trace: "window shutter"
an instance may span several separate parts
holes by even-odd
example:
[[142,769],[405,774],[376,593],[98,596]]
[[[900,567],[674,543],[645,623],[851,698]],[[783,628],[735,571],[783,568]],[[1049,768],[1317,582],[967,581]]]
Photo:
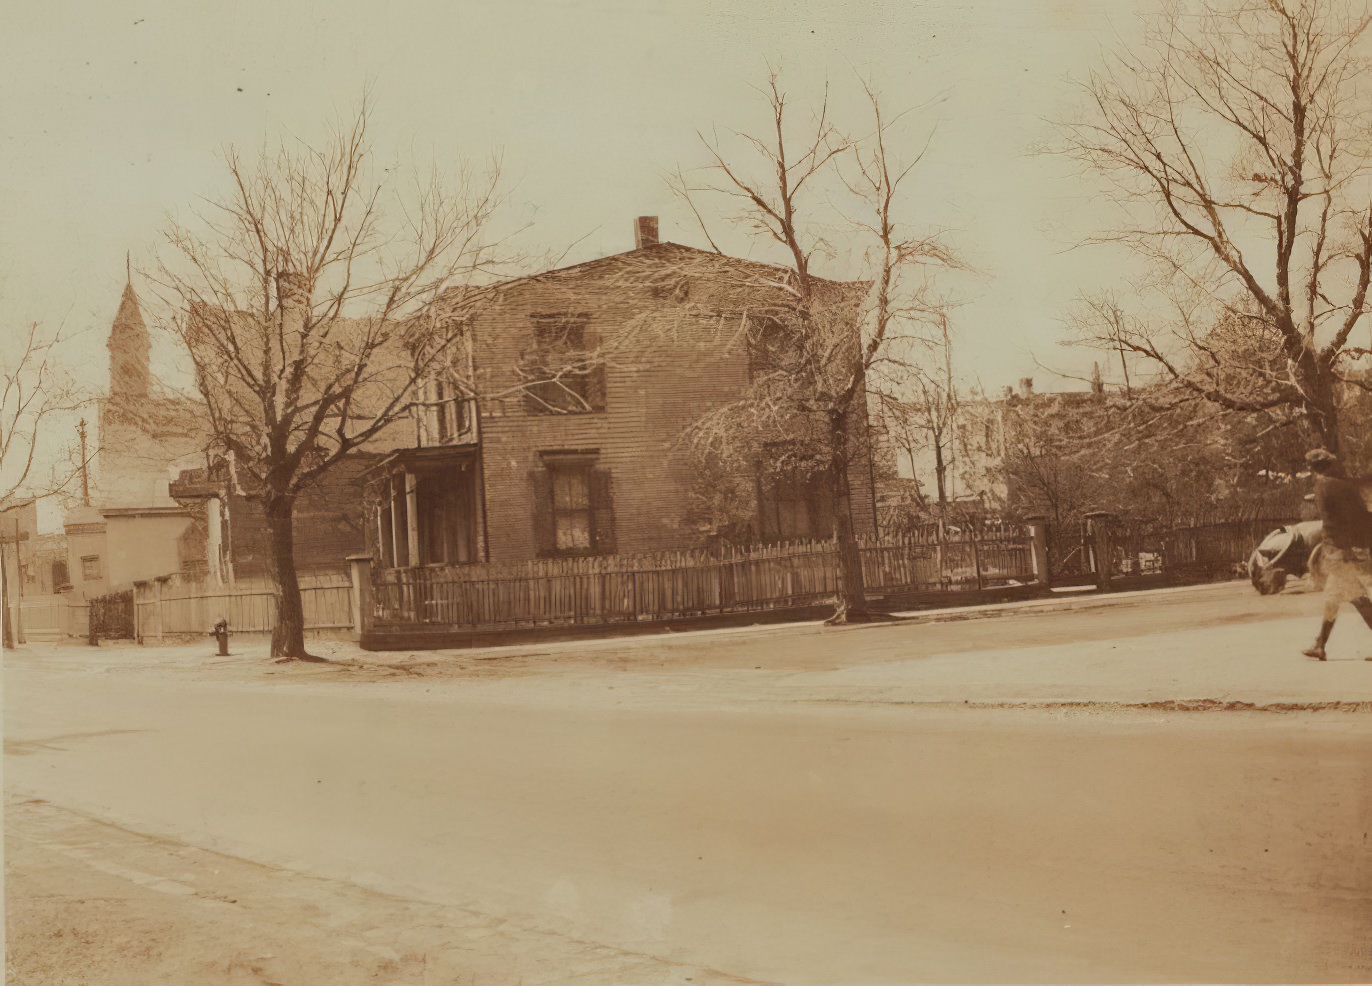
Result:
[[535,550],[538,557],[547,557],[556,554],[556,539],[553,508],[552,485],[552,475],[545,469],[537,469],[529,472],[533,493],[533,521]]
[[596,366],[587,373],[585,391],[585,400],[592,411],[603,411],[606,406],[606,369],[603,363]]
[[593,514],[594,549],[599,554],[615,554],[617,550],[613,505],[612,478],[609,470],[593,468],[590,472],[590,497]]
[[[547,401],[549,385],[545,382],[526,384],[523,390],[523,402],[525,413],[533,415],[551,413]],[[546,372],[542,367],[530,366],[526,369],[534,378],[546,376]]]
[[776,501],[777,492],[774,474],[764,468],[760,469],[756,481],[758,517],[758,528],[761,539],[765,542],[778,540],[778,531]]

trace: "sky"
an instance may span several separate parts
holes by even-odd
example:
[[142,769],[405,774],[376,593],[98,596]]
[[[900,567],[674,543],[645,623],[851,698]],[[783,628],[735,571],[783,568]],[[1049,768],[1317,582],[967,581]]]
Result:
[[[633,216],[659,215],[664,239],[706,247],[694,220],[665,187],[666,173],[707,163],[697,132],[765,127],[767,110],[754,89],[775,64],[797,107],[813,104],[827,81],[840,125],[862,128],[860,79],[870,79],[889,109],[912,109],[902,122],[900,153],[929,147],[914,174],[908,218],[913,229],[941,229],[976,274],[949,280],[961,373],[992,391],[1030,375],[1043,387],[1079,387],[1051,376],[1046,366],[1086,375],[1093,356],[1063,348],[1063,319],[1077,296],[1119,279],[1118,259],[1076,245],[1103,222],[1099,204],[1069,161],[1034,151],[1055,135],[1050,121],[1071,110],[1077,98],[1072,83],[1099,61],[1103,47],[1137,30],[1136,5],[1085,0],[706,0],[470,0],[292,3],[237,0],[214,5],[90,0],[9,6],[0,46],[0,192],[6,205],[0,237],[0,331],[11,333],[33,321],[63,326],[72,370],[99,388],[106,378],[105,338],[124,284],[126,251],[136,271],[151,262],[169,214],[185,218],[201,199],[226,188],[222,150],[293,137],[317,140],[371,90],[373,142],[379,161],[417,161],[452,173],[460,160],[502,156],[511,211],[530,247],[579,261],[631,248]],[[717,238],[728,252],[768,258],[758,243],[727,229]],[[171,378],[170,343],[162,339],[154,352]]]

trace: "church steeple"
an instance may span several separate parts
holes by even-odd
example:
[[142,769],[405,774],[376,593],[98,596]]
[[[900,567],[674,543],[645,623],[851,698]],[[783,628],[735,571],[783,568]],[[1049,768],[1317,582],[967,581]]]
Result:
[[119,308],[112,325],[107,345],[110,355],[110,398],[143,399],[148,396],[150,384],[150,337],[142,317],[137,297],[131,284],[131,268]]

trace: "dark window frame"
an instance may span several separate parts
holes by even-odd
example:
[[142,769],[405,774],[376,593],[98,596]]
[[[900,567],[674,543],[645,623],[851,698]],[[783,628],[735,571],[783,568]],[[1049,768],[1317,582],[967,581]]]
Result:
[[[614,507],[611,476],[599,459],[599,450],[570,450],[543,451],[538,454],[539,468],[533,471],[535,546],[538,557],[578,557],[616,554]],[[584,506],[559,504],[558,479],[576,476],[583,482]],[[585,525],[587,545],[559,546],[559,529],[565,521],[573,531],[578,520]]]
[[607,409],[605,367],[601,361],[584,369],[568,370],[565,365],[586,358],[594,349],[587,341],[591,337],[589,315],[582,313],[531,314],[533,345],[522,361],[521,371],[530,382],[525,385],[525,406],[528,413],[538,415],[561,415],[598,413]]

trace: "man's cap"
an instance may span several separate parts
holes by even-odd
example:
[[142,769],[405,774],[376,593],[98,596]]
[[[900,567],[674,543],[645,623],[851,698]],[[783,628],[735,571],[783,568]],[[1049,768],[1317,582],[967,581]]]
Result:
[[1306,464],[1315,469],[1320,469],[1329,467],[1337,462],[1337,456],[1325,449],[1320,448],[1309,451],[1305,457]]

